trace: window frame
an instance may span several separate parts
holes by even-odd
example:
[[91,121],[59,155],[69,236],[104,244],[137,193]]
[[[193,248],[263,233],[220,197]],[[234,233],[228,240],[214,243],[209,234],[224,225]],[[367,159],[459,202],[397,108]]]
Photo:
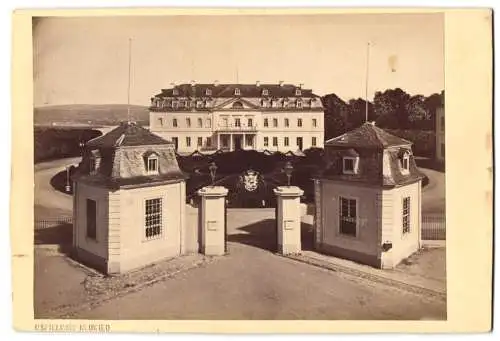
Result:
[[315,129],[317,126],[317,119],[316,118],[312,118],[312,125]]
[[237,96],[241,96],[241,90],[239,88],[235,88],[234,91],[234,95]]
[[191,126],[191,119],[192,118],[188,117],[186,119],[186,127],[190,128]]
[[[142,234],[143,242],[147,242],[155,240],[163,239],[165,227],[164,229],[164,216],[163,211],[164,205],[163,200],[165,198],[156,196],[154,197],[148,197],[144,198],[143,203],[143,230]],[[159,200],[159,211],[157,212],[148,213],[148,202],[154,201],[155,200]],[[148,236],[147,228],[155,227],[155,225],[159,225],[159,232],[156,234]],[[158,222],[157,224],[152,223],[152,225],[148,225],[148,214],[152,218],[157,218]]]
[[198,128],[202,128],[203,126],[203,119],[201,118],[197,118],[197,126]]
[[239,117],[235,117],[237,118],[234,118],[234,121],[235,127],[241,127],[241,119]]
[[269,96],[269,90],[267,89],[263,89],[262,92],[262,96]]
[[174,127],[178,127],[178,122],[177,118],[173,118],[172,121],[172,126]]
[[289,120],[290,119],[286,118],[284,120],[284,125],[286,128],[290,127]]
[[[407,235],[411,233],[412,232],[411,225],[411,198],[412,197],[408,196],[402,198],[402,211],[401,209],[402,217],[402,233],[403,235]],[[405,205],[406,201],[408,203],[406,208]]]
[[[358,173],[359,157],[353,156],[343,156],[342,159],[342,168],[343,174],[356,174]],[[352,170],[346,169],[346,161],[348,161],[348,160],[353,162],[353,168]]]
[[311,140],[311,145],[312,147],[316,147],[317,145],[317,137],[313,136]]
[[273,128],[277,128],[278,126],[278,119],[277,118],[273,118]]
[[272,146],[274,147],[278,147],[278,137],[274,136],[272,139]]
[[263,126],[265,127],[269,127],[269,125],[268,118],[264,118]]
[[212,90],[208,88],[205,90],[205,95],[208,96],[212,96]]
[[408,152],[404,152],[401,158],[400,163],[401,170],[403,174],[409,174],[410,168],[410,153]]
[[197,147],[202,147],[203,145],[203,138],[201,137],[197,137]]
[[269,137],[265,136],[264,138],[263,136],[263,145],[266,147],[270,146],[269,145]]
[[249,127],[253,127],[253,118],[248,118],[247,121],[247,126]]
[[186,141],[186,147],[191,147],[191,138],[190,136],[186,136],[185,143]]
[[[145,164],[146,172],[148,175],[151,174],[159,174],[159,159],[157,154],[156,153],[152,153],[146,157]],[[156,165],[152,168],[150,162],[153,161],[152,164]]]
[[295,91],[295,96],[302,96],[302,92],[301,89],[297,88]]
[[288,147],[289,145],[289,138],[290,137],[286,136],[284,138],[284,146]]
[[303,121],[302,123],[302,118],[298,118],[297,121],[297,127],[302,127],[303,123],[302,125]]
[[[338,200],[338,229],[337,231],[339,236],[350,238],[359,238],[359,199],[356,197],[340,195]],[[347,222],[341,218],[344,218],[343,214],[342,209],[342,200],[347,200],[347,204],[348,216],[345,218],[349,218],[354,219],[354,230],[355,234],[345,233],[342,228],[342,222]],[[352,218],[350,213],[351,209],[350,202],[354,201],[355,205],[355,216]]]

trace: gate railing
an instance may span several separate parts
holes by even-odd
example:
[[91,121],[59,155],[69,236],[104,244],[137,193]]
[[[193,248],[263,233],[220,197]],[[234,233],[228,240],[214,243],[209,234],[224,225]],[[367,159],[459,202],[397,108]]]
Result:
[[423,240],[446,240],[446,221],[444,213],[443,215],[422,215],[422,225],[421,223],[422,232],[421,236]]
[[60,218],[55,219],[39,220],[35,220],[34,225],[35,230],[38,230],[50,228],[62,225],[67,225],[65,224],[72,225],[73,223],[73,218],[71,217],[62,217]]

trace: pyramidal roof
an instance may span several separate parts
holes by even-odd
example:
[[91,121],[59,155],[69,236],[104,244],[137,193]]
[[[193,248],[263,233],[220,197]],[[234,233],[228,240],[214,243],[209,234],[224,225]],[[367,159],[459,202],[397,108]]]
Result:
[[356,147],[376,148],[383,149],[395,146],[405,146],[413,144],[411,142],[391,134],[378,127],[375,126],[374,122],[367,122],[357,128],[337,137],[331,139],[325,142],[325,146],[333,146]]
[[169,144],[172,143],[152,133],[148,130],[138,125],[134,122],[122,122],[119,126],[104,135],[91,140],[87,142],[87,146],[96,147],[101,147],[116,148],[122,146],[160,145]]

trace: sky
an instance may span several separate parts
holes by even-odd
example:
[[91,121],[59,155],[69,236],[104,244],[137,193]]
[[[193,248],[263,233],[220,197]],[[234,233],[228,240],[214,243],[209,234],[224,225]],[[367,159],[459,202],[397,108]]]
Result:
[[[149,105],[150,97],[169,87],[171,83],[189,83],[192,79],[199,83],[211,83],[217,80],[221,83],[279,83],[303,84],[319,95],[334,93],[345,100],[365,96],[367,59],[369,63],[368,82],[368,98],[372,99],[376,91],[399,87],[411,94],[429,95],[444,90],[444,15],[427,14],[350,14],[210,16],[188,16],[184,15],[129,17],[64,17],[40,18],[33,24],[34,86],[35,106],[70,104],[126,104],[128,91],[129,37],[131,41],[131,67],[130,104]],[[370,41],[369,58],[366,51]]]

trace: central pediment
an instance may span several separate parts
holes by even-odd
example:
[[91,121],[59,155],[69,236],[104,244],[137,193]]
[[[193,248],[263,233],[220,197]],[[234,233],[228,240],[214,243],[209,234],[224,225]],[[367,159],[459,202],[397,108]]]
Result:
[[252,103],[250,100],[237,97],[235,97],[227,100],[215,106],[214,105],[214,109],[219,110],[251,110],[258,109],[259,107],[258,103]]

